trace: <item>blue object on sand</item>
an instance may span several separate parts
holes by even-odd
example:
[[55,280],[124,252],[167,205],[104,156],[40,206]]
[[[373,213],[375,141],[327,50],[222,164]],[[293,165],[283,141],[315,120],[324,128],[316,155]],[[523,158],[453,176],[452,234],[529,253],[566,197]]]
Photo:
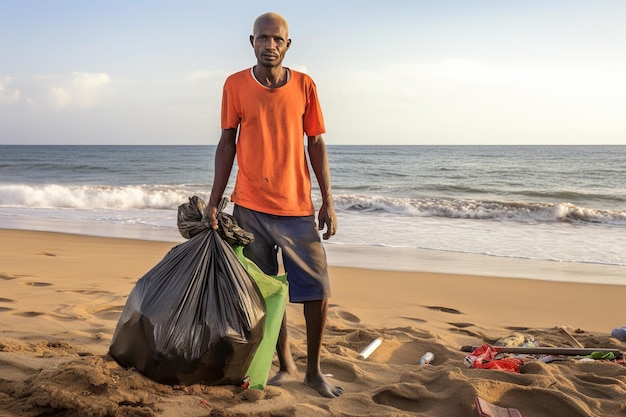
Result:
[[618,339],[622,341],[626,341],[626,327],[620,327],[622,328],[617,328],[612,330],[611,336]]

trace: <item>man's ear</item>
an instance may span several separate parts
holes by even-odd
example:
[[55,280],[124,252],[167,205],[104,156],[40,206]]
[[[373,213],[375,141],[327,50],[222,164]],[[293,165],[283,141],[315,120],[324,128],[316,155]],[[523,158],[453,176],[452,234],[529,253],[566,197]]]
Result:
[[288,50],[291,44],[291,39],[288,39],[287,42],[287,48]]
[[249,39],[252,46],[254,47],[254,35],[250,35]]

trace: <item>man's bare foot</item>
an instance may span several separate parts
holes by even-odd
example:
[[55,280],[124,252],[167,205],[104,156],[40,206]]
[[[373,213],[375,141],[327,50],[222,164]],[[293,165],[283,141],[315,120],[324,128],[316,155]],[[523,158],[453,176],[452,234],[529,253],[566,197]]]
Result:
[[316,376],[309,377],[308,375],[305,377],[304,384],[318,391],[321,395],[325,397],[332,398],[340,396],[344,392],[343,388],[331,384],[323,375],[319,374]]
[[280,387],[281,386],[286,382],[293,380],[295,375],[294,376],[295,372],[281,371],[279,371],[275,376],[268,380],[267,385]]

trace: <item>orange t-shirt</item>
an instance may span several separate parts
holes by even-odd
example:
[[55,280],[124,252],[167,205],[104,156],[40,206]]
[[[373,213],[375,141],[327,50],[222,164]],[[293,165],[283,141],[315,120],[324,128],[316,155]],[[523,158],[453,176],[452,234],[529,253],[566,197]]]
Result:
[[290,69],[288,82],[281,87],[273,89],[262,86],[254,77],[250,68],[228,76],[223,88],[221,125],[223,129],[239,128],[236,146],[237,165],[238,169],[235,186],[231,199],[234,203],[253,210],[269,214],[288,216],[302,216],[315,214],[311,196],[311,182],[305,149],[305,135],[312,136],[326,133],[314,81],[307,75]]

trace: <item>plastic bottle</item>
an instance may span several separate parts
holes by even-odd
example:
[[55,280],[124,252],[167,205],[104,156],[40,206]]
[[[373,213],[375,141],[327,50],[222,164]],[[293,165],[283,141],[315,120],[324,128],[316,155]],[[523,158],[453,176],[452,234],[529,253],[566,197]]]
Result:
[[626,327],[620,327],[622,328],[617,328],[612,330],[611,336],[618,339],[622,341],[626,341]]
[[432,363],[434,359],[434,354],[431,352],[426,352],[420,359],[420,365],[432,364]]
[[371,353],[373,353],[381,344],[383,340],[381,336],[369,344],[358,356],[359,359],[367,359]]

